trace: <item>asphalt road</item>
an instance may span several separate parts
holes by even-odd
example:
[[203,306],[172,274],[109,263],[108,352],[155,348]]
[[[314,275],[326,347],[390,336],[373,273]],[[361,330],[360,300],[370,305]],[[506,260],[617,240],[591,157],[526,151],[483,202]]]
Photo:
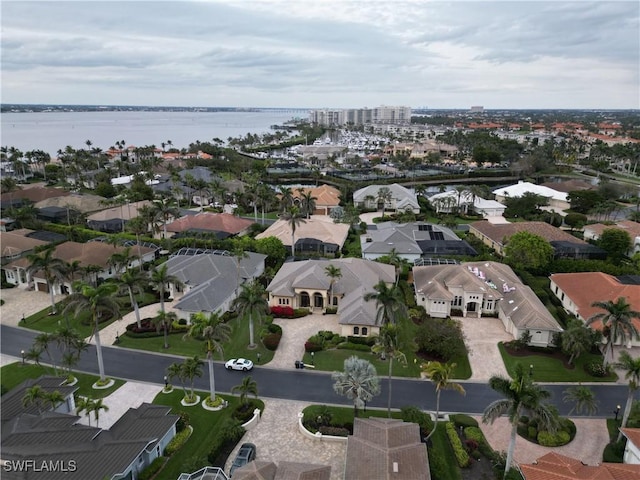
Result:
[[[314,403],[351,405],[348,400],[334,392],[330,373],[307,370],[280,370],[263,367],[255,367],[250,374],[258,385],[260,396],[304,401]],[[183,357],[166,354],[158,354],[114,347],[102,347],[106,374],[111,377],[162,384],[166,369],[171,363],[183,361]],[[491,401],[501,397],[485,383],[462,382],[466,391],[465,396],[446,390],[442,392],[440,410],[444,412],[456,412],[472,414],[480,414]],[[426,410],[435,410],[435,390],[430,381],[414,379],[392,378],[392,408],[399,408],[410,405]],[[0,325],[0,352],[20,358],[22,350],[29,350],[37,333],[24,328]],[[624,406],[628,391],[626,385],[610,384],[591,384],[592,388],[601,404],[597,416],[611,417],[617,405]],[[232,387],[241,383],[244,373],[235,371],[227,372],[221,362],[215,362],[216,390],[229,393]],[[544,384],[552,394],[551,401],[563,416],[568,414],[573,405],[562,403],[562,392],[567,388],[567,384]],[[98,373],[95,347],[91,345],[88,351],[83,354],[75,370],[94,374]],[[387,377],[381,379],[381,393],[370,402],[368,406],[385,408],[387,404],[388,384]],[[205,364],[203,376],[195,380],[195,387],[200,390],[208,390],[208,378]]]

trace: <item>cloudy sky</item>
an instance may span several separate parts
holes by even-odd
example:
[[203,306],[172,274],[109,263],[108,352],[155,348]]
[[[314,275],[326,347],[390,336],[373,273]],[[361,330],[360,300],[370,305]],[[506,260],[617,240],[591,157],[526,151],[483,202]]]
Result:
[[640,2],[634,1],[525,1],[488,2],[484,1],[318,0],[136,1],[51,1],[39,2],[3,0],[1,7],[2,44],[2,103],[274,107],[371,107],[384,104],[436,108],[466,108],[475,104],[490,108],[640,108]]

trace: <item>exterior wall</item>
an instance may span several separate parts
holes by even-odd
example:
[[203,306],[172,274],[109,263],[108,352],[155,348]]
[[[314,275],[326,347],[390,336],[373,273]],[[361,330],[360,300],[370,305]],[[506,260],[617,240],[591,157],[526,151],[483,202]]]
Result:
[[557,284],[551,280],[550,283],[550,289],[554,294],[562,303],[563,308],[568,312],[572,314],[582,321],[586,321],[577,313],[577,306],[573,302],[570,297],[563,292]]
[[[421,258],[421,254],[406,254],[398,253],[398,257],[399,257],[411,263]],[[372,260],[388,255],[384,253],[370,253],[363,251],[362,258]]]
[[470,227],[470,233],[479,239],[487,246],[495,250],[499,255],[503,255],[502,245],[496,242],[473,227]]
[[[365,325],[366,326],[358,325],[341,325],[341,336],[362,336],[360,337],[374,336],[379,334],[379,327],[375,326]],[[362,333],[364,327],[367,329],[365,334]],[[356,328],[357,328],[358,333],[354,333]]]
[[640,448],[629,441],[627,441],[623,458],[623,464],[640,464]]

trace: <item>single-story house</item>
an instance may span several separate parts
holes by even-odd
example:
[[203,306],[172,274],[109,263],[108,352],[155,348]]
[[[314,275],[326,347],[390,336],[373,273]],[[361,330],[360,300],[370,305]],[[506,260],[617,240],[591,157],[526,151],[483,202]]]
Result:
[[384,209],[391,212],[401,212],[410,211],[416,214],[420,212],[420,207],[415,192],[399,184],[392,184],[388,185],[371,185],[358,190],[353,193],[353,202],[356,207],[370,209],[382,209],[383,205],[378,197],[380,189],[387,188],[391,193],[391,198],[384,205]]
[[418,424],[405,422],[397,419],[377,418],[354,418],[353,434],[348,437],[344,478],[351,480],[379,480],[410,479],[431,480],[426,444],[421,441],[420,430]]
[[636,474],[640,479],[640,428],[622,428],[621,431],[627,440],[623,457],[623,463],[637,466]]
[[554,249],[554,258],[590,259],[601,259],[606,258],[606,252],[599,248],[573,236],[569,233],[547,223],[537,221],[496,224],[484,220],[469,224],[469,232],[479,238],[486,245],[493,249],[500,255],[504,255],[504,249],[510,237],[516,233],[524,231],[537,235],[548,241]]
[[468,213],[472,210],[485,218],[502,216],[506,208],[505,204],[492,200],[488,200],[478,196],[474,196],[468,192],[464,192],[458,196],[458,191],[452,190],[432,195],[429,197],[429,201],[437,213],[452,213],[457,210],[461,210]]
[[[342,258],[333,260],[310,260],[298,262],[285,263],[267,287],[269,307],[287,306],[293,308],[307,308],[311,311],[326,311],[327,306],[337,308],[337,313],[340,317],[341,332],[342,336],[363,336],[376,335],[380,329],[376,322],[377,308],[374,301],[364,301],[364,295],[369,292],[374,292],[374,286],[381,281],[391,286],[395,281],[395,266],[354,258]],[[335,279],[333,286],[333,295],[331,299],[331,279],[327,276],[325,268],[330,265],[340,268],[341,277]]]
[[[640,311],[640,276],[628,276],[616,277],[600,272],[582,272],[578,273],[558,273],[550,275],[550,289],[561,302],[564,309],[581,320],[585,321],[604,310],[591,306],[595,302],[616,301],[619,297],[624,297],[634,311]],[[602,329],[602,322],[595,322],[591,326],[598,330]],[[640,346],[640,339],[631,339],[631,346]],[[634,324],[640,332],[640,319],[633,319]]]
[[[316,215],[329,215],[333,209],[339,206],[340,202],[340,191],[334,187],[329,185],[322,185],[315,187],[308,187],[302,188],[302,193],[306,195],[309,193],[315,198],[315,208],[313,214]],[[299,205],[300,203],[300,192],[296,189],[292,192],[293,194],[294,204]]]
[[627,255],[631,258],[635,253],[640,252],[640,223],[628,220],[624,220],[618,222],[613,225],[608,225],[600,223],[587,225],[584,228],[584,236],[585,240],[598,240],[602,234],[606,229],[619,229],[625,231],[629,234],[632,243],[631,248],[627,251]]
[[[331,476],[331,466],[297,462],[281,461],[276,466],[276,463],[263,460],[254,460],[234,471],[233,476],[233,480],[330,480]],[[205,480],[205,478],[191,478],[189,480]]]
[[[111,245],[97,241],[85,243],[67,241],[54,247],[53,257],[58,258],[68,263],[78,261],[81,268],[85,268],[89,266],[94,266],[101,269],[94,273],[96,279],[106,279],[116,276],[121,272],[116,270],[109,262],[110,257],[115,253],[122,253],[126,247],[119,246],[115,248]],[[46,280],[40,272],[28,273],[30,262],[25,258],[20,258],[2,267],[8,282],[17,286],[32,286],[36,291],[48,292],[49,288]],[[53,286],[53,294],[69,294],[73,282],[68,278],[61,282],[56,281]],[[147,263],[155,259],[157,249],[140,245],[140,253],[142,257],[142,263]],[[139,266],[140,262],[138,258],[138,246],[133,246],[130,251],[133,258],[128,267],[134,267]]]
[[422,222],[415,222],[404,224],[393,222],[384,222],[373,225],[369,225],[365,234],[361,235],[360,239],[363,258],[372,260],[390,254],[392,250],[400,257],[412,263],[425,256],[476,255],[477,253],[467,242],[461,239],[448,228],[438,225]]
[[4,265],[32,253],[35,248],[45,246],[48,242],[27,236],[34,230],[23,229],[19,229],[8,232],[0,231],[0,252],[2,265]]
[[194,215],[186,215],[179,218],[172,222],[167,224],[167,232],[177,233],[190,232],[202,232],[213,233],[219,238],[223,239],[235,235],[241,236],[246,234],[253,222],[249,220],[225,213],[216,213],[202,212]]
[[544,210],[560,213],[570,208],[570,204],[567,192],[560,191],[544,186],[534,184],[529,182],[519,181],[517,184],[497,189],[492,192],[495,196],[496,202],[505,203],[507,198],[518,198],[522,196],[526,193],[532,193],[544,197],[549,200],[549,205],[541,208]]
[[[530,464],[518,464],[524,480],[575,480],[600,479],[621,480],[635,478],[640,478],[640,465],[629,465],[628,462],[620,463],[597,462],[592,459],[580,460],[554,452],[549,452]],[[590,466],[586,461],[593,462]]]
[[[73,398],[74,387],[64,387],[58,379],[45,378],[34,381],[50,391],[59,390],[67,399],[54,411],[49,410],[41,413],[35,404],[24,408],[22,401],[27,388],[34,384],[32,380],[27,381],[9,392],[2,397],[2,459],[4,463],[2,478],[9,480],[23,480],[32,476],[22,469],[7,469],[6,463],[32,461],[36,466],[49,465],[58,466],[41,474],[49,480],[63,480],[73,476],[84,479],[134,480],[153,460],[162,455],[163,451],[176,434],[176,424],[180,417],[171,413],[170,407],[142,403],[138,408],[131,408],[108,430],[79,424],[80,417],[72,413],[76,406],[64,412],[70,405],[68,401]],[[51,385],[54,380],[58,385]]]
[[109,233],[115,233],[122,232],[127,221],[138,217],[138,211],[143,207],[152,207],[152,202],[145,200],[144,201],[125,203],[119,206],[108,208],[95,213],[87,217],[87,224],[91,229]]
[[36,203],[34,207],[38,209],[49,207],[57,207],[68,208],[83,213],[90,213],[105,209],[104,208],[106,199],[97,195],[85,194],[78,194],[74,193],[67,196],[55,197],[49,198]]
[[506,331],[518,339],[527,331],[531,334],[530,345],[545,346],[552,344],[554,335],[562,331],[561,327],[529,286],[525,286],[509,266],[496,262],[471,262],[458,265],[442,265],[418,266],[413,268],[414,285],[417,304],[422,305],[429,316],[443,318],[456,314],[466,317],[473,316],[481,320],[481,315],[497,316],[502,322]]
[[[334,223],[331,218],[323,215],[312,215],[310,219],[305,219],[304,222],[297,225],[295,233],[295,251],[302,253],[315,253],[323,255],[332,255],[341,250],[347,238],[349,231],[349,225],[345,224]],[[271,237],[275,237],[281,240],[286,247],[291,248],[292,234],[292,230],[290,224],[284,220],[277,220],[264,231],[254,237],[260,239]]]
[[50,198],[61,197],[72,195],[69,191],[58,188],[38,186],[23,186],[25,187],[13,191],[0,194],[0,208],[20,207],[26,204],[34,204]]
[[246,251],[247,256],[239,260],[225,251],[226,255],[214,254],[176,255],[171,257],[166,263],[168,273],[175,276],[183,283],[183,287],[179,288],[172,282],[169,286],[170,298],[178,298],[174,306],[175,311],[179,318],[190,320],[192,314],[200,312],[213,313],[223,313],[229,310],[239,291],[240,285],[258,277],[264,272],[266,255]]

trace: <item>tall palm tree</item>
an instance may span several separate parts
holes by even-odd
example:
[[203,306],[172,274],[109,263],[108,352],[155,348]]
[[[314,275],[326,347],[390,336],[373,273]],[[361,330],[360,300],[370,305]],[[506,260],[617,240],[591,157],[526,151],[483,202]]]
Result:
[[158,332],[161,328],[163,331],[164,342],[163,346],[164,350],[169,348],[168,339],[168,333],[171,328],[172,323],[178,319],[177,313],[173,312],[164,312],[161,310],[157,312],[157,316],[151,320],[156,327]]
[[149,225],[146,219],[141,216],[139,216],[129,220],[126,224],[126,230],[134,234],[136,237],[137,250],[139,263],[139,269],[142,270],[143,268],[143,260],[141,250],[141,245],[140,236],[148,233],[148,229]]
[[563,393],[563,401],[566,403],[572,403],[574,404],[573,408],[569,411],[568,416],[570,416],[574,411],[578,414],[587,413],[588,415],[592,415],[596,413],[598,408],[598,402],[593,391],[590,387],[579,384],[567,388]]
[[54,410],[65,400],[65,396],[58,390],[53,390],[55,391],[45,392],[44,401],[49,404],[52,410]]
[[354,405],[354,417],[357,417],[358,407],[364,406],[369,401],[376,395],[380,394],[380,380],[374,366],[369,362],[356,356],[351,356],[344,361],[344,372],[335,372],[331,375],[334,382],[333,388],[338,395],[345,396],[353,401]]
[[92,399],[88,397],[78,396],[75,403],[76,405],[76,414],[79,415],[83,412],[85,412],[87,417],[89,426],[91,425],[91,418],[90,418],[92,403]]
[[54,373],[57,377],[57,366],[55,361],[55,357],[51,353],[49,347],[52,342],[56,341],[56,338],[54,334],[43,332],[35,337],[33,347],[41,352],[46,352],[49,359],[54,369]]
[[170,205],[168,200],[166,199],[164,200],[158,200],[153,203],[153,207],[154,219],[160,222],[162,226],[163,238],[167,238],[167,231],[166,227],[168,222],[171,218],[178,218],[181,212],[176,208]]
[[300,196],[302,212],[308,220],[314,211],[316,207],[316,202],[317,198],[313,196],[311,191],[303,192],[305,191],[300,191]]
[[231,388],[231,394],[239,392],[239,398],[241,405],[248,405],[247,397],[250,394],[254,395],[257,400],[258,394],[257,382],[253,380],[251,376],[247,376],[243,378],[242,383]]
[[466,394],[465,389],[458,383],[451,381],[456,364],[454,363],[443,363],[435,361],[431,361],[422,366],[422,371],[431,381],[434,384],[436,392],[436,419],[433,430],[428,435],[424,441],[428,440],[433,434],[437,428],[439,416],[440,398],[442,390],[447,389],[454,390],[462,395]]
[[[79,260],[74,260],[71,262],[67,262],[65,266],[65,278],[71,286],[77,280],[77,276],[82,274],[83,268]],[[73,293],[73,289],[71,287],[70,293]]]
[[181,364],[176,362],[169,365],[166,371],[167,375],[167,379],[169,382],[174,378],[178,378],[182,387],[185,396],[187,395],[186,388],[184,381],[185,379],[183,375],[184,371]]
[[135,294],[138,293],[142,293],[146,284],[148,283],[149,279],[145,272],[135,269],[128,269],[118,278],[117,282],[121,289],[126,290],[129,296],[131,305],[134,310],[138,328],[141,328],[141,321],[139,307]]
[[329,305],[333,308],[333,291],[336,280],[342,277],[342,273],[340,268],[330,264],[324,269],[326,275],[330,278],[330,290]]
[[164,297],[165,289],[169,283],[173,283],[177,287],[181,286],[182,282],[174,275],[168,274],[168,266],[166,263],[161,265],[154,270],[151,275],[151,282],[154,288],[158,291],[160,295],[161,311],[165,313]]
[[96,399],[91,399],[88,411],[92,412],[96,421],[96,426],[99,427],[99,419],[100,411],[103,410],[106,412],[109,411],[109,407],[105,404],[103,398],[98,398]]
[[[127,247],[122,250],[117,250],[108,258],[107,262],[114,270],[116,274],[126,270],[129,266],[134,257],[131,253],[131,247]],[[114,246],[116,249],[117,247],[115,244]]]
[[249,317],[249,331],[250,337],[249,348],[255,348],[254,335],[254,318],[258,319],[259,323],[269,312],[269,307],[267,302],[264,297],[264,290],[262,286],[256,279],[250,282],[242,284],[240,292],[234,301],[233,306],[239,317]]
[[538,384],[534,383],[531,377],[521,364],[517,363],[514,370],[513,380],[499,376],[492,376],[489,381],[489,386],[504,397],[489,404],[485,409],[482,416],[483,423],[491,423],[506,413],[511,424],[510,441],[507,454],[504,476],[505,479],[510,468],[513,458],[517,434],[517,428],[522,415],[527,414],[538,421],[539,428],[553,432],[557,429],[558,420],[552,407],[544,401],[551,397],[550,392]]
[[305,223],[304,216],[297,207],[293,206],[289,210],[285,212],[280,215],[280,219],[286,221],[291,229],[291,248],[292,260],[295,261],[295,233],[297,228],[300,224]]
[[63,313],[73,312],[76,316],[85,311],[89,311],[91,316],[93,328],[93,335],[95,339],[98,365],[99,368],[100,380],[104,382],[106,380],[102,353],[102,348],[100,338],[100,319],[105,315],[110,315],[114,317],[120,317],[120,309],[119,305],[115,299],[115,296],[118,291],[118,285],[111,283],[104,283],[96,287],[91,286],[78,281],[74,285],[75,293],[69,296],[67,305]]
[[382,217],[384,217],[386,205],[391,202],[392,198],[392,193],[389,187],[382,187],[378,190],[376,199],[378,203],[382,205]]
[[[620,353],[619,360],[614,365],[615,367],[624,371],[625,377],[628,381],[628,394],[622,419],[621,428],[626,426],[631,410],[635,393],[640,387],[640,358],[633,358],[627,351],[623,351]],[[622,436],[622,432],[618,433],[618,442]]]
[[369,292],[364,295],[365,301],[375,300],[376,304],[378,308],[376,320],[377,325],[383,325],[389,323],[397,323],[407,317],[407,309],[399,287],[393,286],[389,287],[385,282],[381,280],[374,287],[375,292]]
[[284,213],[293,207],[293,193],[290,187],[280,186],[278,189],[278,194],[280,194],[281,211]]
[[605,311],[594,315],[587,320],[588,325],[600,320],[602,321],[602,325],[609,328],[608,342],[605,348],[604,363],[605,366],[613,360],[613,353],[614,343],[619,342],[623,344],[633,337],[638,340],[640,333],[634,324],[633,319],[640,319],[640,312],[632,310],[625,297],[619,297],[616,302],[610,300],[603,302],[599,301],[592,303],[592,307],[598,307]]
[[406,364],[406,358],[405,354],[401,352],[401,338],[399,334],[399,325],[389,323],[381,326],[379,334],[375,340],[375,344],[372,348],[373,353],[380,354],[383,359],[388,358],[389,363],[388,366],[388,418],[391,418],[391,404],[392,390],[391,386],[393,365],[393,361],[396,360]]
[[27,273],[32,276],[35,272],[42,272],[47,284],[50,295],[51,305],[51,313],[56,315],[57,311],[54,296],[54,282],[63,280],[65,276],[66,262],[59,258],[53,256],[55,249],[51,247],[38,254],[31,254],[27,255],[27,260],[31,263],[27,269]]
[[203,372],[202,371],[202,367],[204,363],[197,355],[192,358],[187,358],[182,365],[183,373],[184,378],[189,381],[190,387],[189,399],[195,399],[194,381],[196,377],[201,377]]
[[570,355],[568,362],[571,365],[581,354],[590,350],[593,344],[593,339],[592,330],[587,327],[580,321],[569,322],[568,328],[561,334],[561,345],[563,353]]
[[207,315],[203,312],[199,312],[193,315],[191,322],[191,326],[186,336],[198,339],[204,339],[208,365],[210,389],[210,400],[215,402],[216,396],[213,357],[217,351],[223,356],[223,343],[228,342],[231,334],[231,328],[228,324],[223,322],[220,316],[215,313]]

